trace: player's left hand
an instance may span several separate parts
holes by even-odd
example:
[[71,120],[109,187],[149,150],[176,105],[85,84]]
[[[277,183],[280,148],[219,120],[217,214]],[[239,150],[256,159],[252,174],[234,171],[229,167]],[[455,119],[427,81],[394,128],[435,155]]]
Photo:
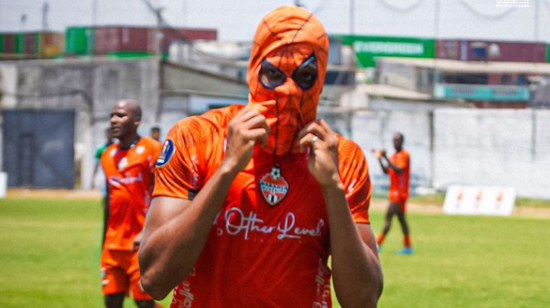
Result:
[[299,132],[299,138],[300,152],[304,152],[309,147],[310,151],[308,161],[308,169],[321,186],[338,185],[341,181],[338,168],[338,138],[327,123],[323,119],[319,119],[309,124]]

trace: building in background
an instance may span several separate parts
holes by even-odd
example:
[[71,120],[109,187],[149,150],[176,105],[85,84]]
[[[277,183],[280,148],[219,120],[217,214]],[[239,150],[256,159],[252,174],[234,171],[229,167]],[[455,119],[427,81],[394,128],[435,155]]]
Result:
[[427,100],[454,101],[464,101],[481,108],[526,108],[532,105],[533,92],[536,91],[537,81],[550,75],[550,64],[546,63],[463,61],[439,59],[378,58],[374,81],[375,84],[386,85],[400,89],[427,95]]

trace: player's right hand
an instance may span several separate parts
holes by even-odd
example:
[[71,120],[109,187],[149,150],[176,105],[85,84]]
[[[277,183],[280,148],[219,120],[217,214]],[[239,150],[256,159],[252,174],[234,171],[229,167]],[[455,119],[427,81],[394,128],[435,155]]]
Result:
[[385,156],[385,150],[373,149],[371,151],[375,157],[380,159],[381,158],[384,156]]
[[237,113],[235,117],[230,121],[228,126],[226,152],[222,164],[230,170],[236,172],[243,170],[250,160],[252,156],[255,143],[258,142],[261,147],[267,144],[270,128],[265,115],[270,107],[275,105],[275,101],[269,101],[251,106],[247,106]]

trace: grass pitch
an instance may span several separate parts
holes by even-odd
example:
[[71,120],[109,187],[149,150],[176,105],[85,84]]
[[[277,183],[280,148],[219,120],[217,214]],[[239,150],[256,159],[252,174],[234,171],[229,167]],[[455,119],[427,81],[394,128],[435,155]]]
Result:
[[[503,217],[454,216],[430,214],[410,213],[408,217],[411,228],[415,254],[411,256],[397,256],[392,252],[401,248],[401,231],[396,220],[380,255],[385,277],[384,291],[379,306],[383,308],[402,307],[469,307],[514,307],[548,307],[550,291],[550,267],[548,261],[550,230],[550,221],[546,219]],[[100,201],[16,199],[0,199],[0,308],[42,307],[103,308],[98,269],[102,226]],[[374,232],[380,232],[384,212],[373,210],[372,217]],[[135,307],[131,300],[125,300],[125,307]],[[166,298],[162,303],[167,307],[171,298]],[[335,300],[334,307],[339,307]]]

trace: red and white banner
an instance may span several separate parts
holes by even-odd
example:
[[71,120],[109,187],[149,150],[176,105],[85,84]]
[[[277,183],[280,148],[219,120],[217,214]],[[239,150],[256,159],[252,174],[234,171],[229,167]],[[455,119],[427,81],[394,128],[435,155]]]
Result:
[[445,198],[443,209],[444,213],[451,214],[480,215],[495,215],[508,216],[512,214],[515,201],[516,193],[514,188],[506,187],[486,187],[464,186],[450,186],[447,191]]

